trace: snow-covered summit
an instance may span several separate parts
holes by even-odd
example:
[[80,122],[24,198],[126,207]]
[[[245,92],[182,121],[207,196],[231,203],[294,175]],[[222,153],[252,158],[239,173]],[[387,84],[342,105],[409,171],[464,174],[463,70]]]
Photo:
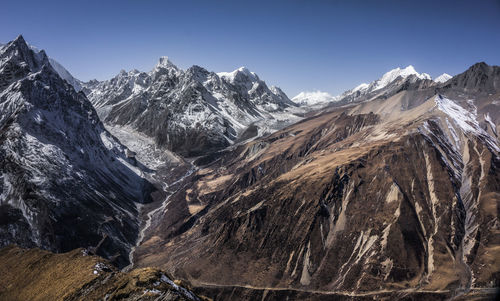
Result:
[[[262,128],[271,129],[284,126],[292,120],[296,120],[300,117],[284,112],[287,108],[297,106],[278,87],[270,87],[253,72],[244,67],[228,72],[215,73],[195,65],[185,70],[179,69],[166,57],[162,57],[152,71],[139,73],[123,72],[108,81],[85,83],[84,91],[96,108],[102,119],[108,124],[120,126],[125,125],[154,139],[159,146],[187,155],[195,155],[229,145],[238,139],[250,125],[257,126],[262,123]],[[204,137],[197,140],[189,137]]]
[[404,82],[409,81],[414,82],[420,80],[431,80],[431,76],[426,73],[418,73],[412,65],[402,68],[398,67],[387,72],[378,79],[369,83],[363,83],[352,89],[346,91],[336,98],[342,103],[347,102],[354,102],[361,98],[366,98],[366,96],[379,94],[388,89],[391,90]]
[[414,74],[417,78],[431,80],[431,78],[428,74],[424,73],[419,74],[411,64],[404,69],[398,68],[393,69],[383,75],[380,79],[376,81],[374,87],[370,90],[375,91],[381,89],[385,87],[399,77],[405,79]]
[[158,62],[155,67],[156,68],[172,68],[178,70],[180,69],[174,64],[173,63],[167,56],[163,56],[159,58]]
[[367,89],[369,86],[369,84],[365,83],[363,83],[359,85],[352,89],[352,92],[362,91]]
[[452,76],[446,73],[444,73],[434,79],[435,82],[439,83],[443,83],[447,81],[452,78]]
[[259,81],[259,77],[255,74],[257,73],[252,72],[246,67],[243,66],[231,72],[218,72],[217,75],[222,78],[227,80],[232,83],[234,83],[238,78],[242,76],[247,78],[251,80],[252,81]]
[[300,92],[299,94],[292,98],[293,99],[291,100],[300,105],[304,105],[311,106],[321,104],[325,104],[334,101],[338,100],[338,97],[332,95],[326,92],[319,91],[315,91],[309,92],[310,91],[306,91],[304,92]]

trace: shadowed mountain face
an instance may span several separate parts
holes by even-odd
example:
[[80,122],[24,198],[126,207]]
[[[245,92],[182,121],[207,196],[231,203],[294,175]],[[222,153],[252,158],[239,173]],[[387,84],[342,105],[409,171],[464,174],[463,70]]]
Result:
[[110,80],[101,82],[93,81],[84,84],[84,90],[104,121],[111,125],[127,126],[154,138],[158,146],[168,149],[186,156],[195,156],[208,153],[229,146],[243,135],[249,126],[256,126],[260,130],[253,135],[268,133],[300,119],[286,110],[296,106],[278,87],[269,87],[254,73],[243,67],[229,73],[218,73],[210,72],[198,66],[194,66],[184,71],[178,68],[164,56],[150,73],[136,71],[123,72]]
[[[266,137],[228,149],[197,161],[206,164],[185,181],[184,188],[174,194],[148,230],[142,244],[135,251],[138,266],[161,266],[180,278],[187,279],[200,288],[225,298],[234,293],[250,299],[277,296],[329,296],[336,294],[363,297],[402,291],[416,297],[427,292],[436,292],[436,299],[475,293],[499,286],[499,233],[500,167],[498,133],[500,118],[499,68],[478,64],[445,83],[432,83],[425,79],[389,83],[390,89],[346,106],[334,107]],[[267,294],[266,289],[279,292]]]
[[136,203],[148,202],[152,186],[140,176],[142,167],[133,159],[126,158],[124,146],[105,130],[94,109],[83,93],[78,93],[53,70],[44,51],[34,52],[29,47],[21,36],[0,49],[0,246],[15,243],[25,246],[37,246],[54,251],[67,251],[79,247],[93,247],[97,253],[108,258],[115,258],[117,266],[128,264],[128,251],[137,238],[138,226]]

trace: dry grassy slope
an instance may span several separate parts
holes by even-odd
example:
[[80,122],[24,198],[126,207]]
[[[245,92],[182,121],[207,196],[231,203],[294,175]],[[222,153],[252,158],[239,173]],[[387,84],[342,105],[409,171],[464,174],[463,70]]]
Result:
[[14,246],[8,246],[0,250],[0,300],[52,300],[103,300],[106,295],[108,300],[189,300],[169,284],[161,280],[163,272],[154,268],[137,269],[127,273],[118,272],[102,258],[96,256],[84,255],[84,249],[77,249],[67,253],[57,254],[38,249],[24,249]]
[[[291,288],[324,292],[363,292],[408,289],[458,294],[470,288],[498,286],[500,265],[494,258],[500,258],[499,226],[498,221],[500,181],[498,153],[474,135],[461,133],[454,122],[451,126],[458,132],[460,142],[455,147],[444,113],[437,109],[435,97],[430,98],[403,91],[389,98],[337,109],[301,122],[265,138],[237,147],[195,174],[187,186],[173,197],[161,222],[156,222],[152,232],[137,251],[138,266],[161,266],[198,286],[219,285],[247,285],[257,287]],[[494,96],[477,103],[479,110],[489,105],[497,106]]]

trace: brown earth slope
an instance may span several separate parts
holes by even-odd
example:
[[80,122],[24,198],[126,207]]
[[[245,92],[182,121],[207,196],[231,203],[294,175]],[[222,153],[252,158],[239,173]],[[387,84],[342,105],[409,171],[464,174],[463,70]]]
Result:
[[[202,158],[199,162],[209,163],[186,180],[184,188],[171,197],[162,214],[148,231],[142,245],[136,249],[136,265],[141,266],[159,266],[205,290],[226,300],[235,291],[254,291],[239,297],[254,299],[258,290],[261,298],[271,300],[277,298],[276,291],[285,292],[280,296],[291,296],[295,293],[348,296],[377,296],[394,292],[413,295],[433,293],[445,298],[453,296],[457,298],[494,291],[500,284],[500,225],[499,220],[500,182],[497,129],[500,94],[460,87],[461,80],[455,85],[415,91],[402,90],[394,95],[340,108],[310,118],[267,137],[242,145],[238,145],[212,158]],[[475,67],[469,72],[485,72]]]
[[0,249],[0,300],[7,300],[11,301],[22,300],[133,300],[199,300],[196,296],[184,288],[171,281],[167,274],[157,269],[149,268],[137,269],[127,273],[119,272],[101,257],[87,255],[84,249],[77,249],[67,253],[57,254],[38,249],[22,249],[13,245]]

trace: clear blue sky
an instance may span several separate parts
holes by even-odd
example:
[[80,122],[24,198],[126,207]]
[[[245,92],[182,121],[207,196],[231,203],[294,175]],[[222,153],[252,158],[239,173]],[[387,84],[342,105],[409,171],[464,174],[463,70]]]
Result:
[[4,43],[22,34],[29,43],[46,50],[49,55],[59,61],[76,77],[84,81],[95,78],[102,80],[114,76],[122,69],[150,70],[161,56],[168,56],[175,64],[184,69],[195,64],[216,72],[233,70],[245,65],[268,83],[280,86],[291,97],[303,90],[321,90],[337,94],[362,82],[369,82],[392,68],[412,64],[418,72],[425,72],[434,77],[444,72],[454,75],[463,71],[478,60],[500,66],[500,0],[446,1],[397,0],[393,1],[316,1],[312,0],[294,1],[211,1],[207,0],[159,1],[148,0],[90,1],[22,1],[2,0],[0,15],[0,42]]

